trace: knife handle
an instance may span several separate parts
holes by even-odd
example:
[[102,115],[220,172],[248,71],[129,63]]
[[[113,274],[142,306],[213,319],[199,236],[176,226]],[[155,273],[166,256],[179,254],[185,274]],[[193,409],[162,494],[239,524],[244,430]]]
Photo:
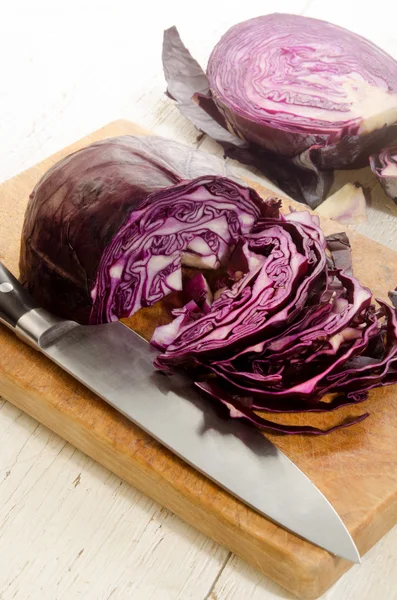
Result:
[[0,322],[14,330],[17,335],[27,343],[35,347],[39,346],[40,336],[62,320],[41,309],[38,305],[20,283],[0,261]]
[[38,306],[23,287],[4,265],[0,261],[0,321],[12,328],[15,328],[19,319],[28,312],[33,309],[38,308]]

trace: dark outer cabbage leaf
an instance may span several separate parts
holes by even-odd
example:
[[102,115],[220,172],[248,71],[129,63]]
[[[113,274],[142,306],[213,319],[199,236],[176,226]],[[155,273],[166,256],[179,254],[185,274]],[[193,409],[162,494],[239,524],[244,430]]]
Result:
[[351,247],[349,239],[345,232],[338,233],[326,236],[327,247],[331,255],[334,268],[337,269],[343,270],[345,274],[350,275],[353,273],[352,266],[352,262]]
[[370,164],[371,168],[385,192],[397,205],[397,145],[381,149],[378,153],[371,155],[370,160]]
[[389,292],[389,298],[395,308],[397,309],[397,288],[394,290]]
[[[243,141],[228,133],[225,120],[215,106],[214,117],[198,108],[191,98],[194,93],[205,96],[209,94],[208,78],[198,63],[182,43],[176,28],[172,27],[165,32],[163,48],[163,66],[168,86],[167,93],[171,99],[178,100],[178,107],[182,114],[188,118],[197,128],[212,136],[220,142],[245,145]],[[211,106],[207,110],[211,113]]]

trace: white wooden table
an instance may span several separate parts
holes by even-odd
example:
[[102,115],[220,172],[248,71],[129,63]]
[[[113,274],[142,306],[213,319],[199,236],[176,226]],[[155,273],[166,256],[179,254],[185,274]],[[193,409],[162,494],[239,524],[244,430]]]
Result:
[[[115,118],[128,118],[162,135],[197,145],[197,133],[165,96],[160,54],[163,28],[176,24],[195,57],[205,65],[211,48],[231,24],[267,12],[293,12],[330,20],[369,37],[397,58],[396,0],[368,4],[338,0],[219,1],[133,0],[71,0],[62,3],[57,0],[11,0],[0,3],[0,51],[1,61],[0,98],[0,180],[4,180]],[[99,465],[4,400],[0,400],[0,600],[37,600],[127,600],[187,600],[272,600],[293,597],[227,551],[186,524]],[[364,557],[363,564],[352,568],[323,598],[329,600],[397,600],[397,527]],[[362,232],[397,249],[396,207],[376,190],[368,223],[360,226]],[[216,152],[216,145],[204,139],[201,148]]]

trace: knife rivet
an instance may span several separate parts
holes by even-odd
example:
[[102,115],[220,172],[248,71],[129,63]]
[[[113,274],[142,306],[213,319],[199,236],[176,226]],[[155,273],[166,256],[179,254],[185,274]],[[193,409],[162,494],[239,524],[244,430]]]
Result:
[[10,283],[6,282],[1,284],[0,285],[0,292],[4,293],[8,293],[12,291],[13,289],[13,285]]

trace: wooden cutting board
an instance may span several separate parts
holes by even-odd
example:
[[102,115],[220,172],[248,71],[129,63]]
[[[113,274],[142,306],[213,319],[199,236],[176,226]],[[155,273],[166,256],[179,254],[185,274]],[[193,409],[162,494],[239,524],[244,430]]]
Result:
[[[317,598],[351,566],[347,561],[337,558],[284,530],[248,508],[181,461],[45,358],[26,346],[4,327],[0,327],[0,394],[109,469],[244,559],[303,599]],[[322,437],[286,436],[267,436],[308,475],[332,503],[346,524],[363,555],[397,522],[397,386],[374,391],[364,405],[339,411],[335,414],[310,416],[310,424],[327,427],[348,415],[369,411],[372,415],[360,425]],[[12,179],[0,185],[0,258],[14,273],[18,272],[19,241],[24,212],[30,192],[41,175],[60,158],[96,140],[115,135],[146,133],[131,122],[116,121]],[[351,231],[355,274],[373,290],[375,296],[386,298],[388,290],[397,284],[397,255],[392,251]],[[291,423],[308,422],[307,416],[289,415],[280,418]],[[322,226],[327,234],[342,229],[325,219]],[[274,195],[263,187],[252,184],[264,198]],[[294,204],[295,208],[302,209],[302,205]],[[291,502],[295,501],[291,489]]]

